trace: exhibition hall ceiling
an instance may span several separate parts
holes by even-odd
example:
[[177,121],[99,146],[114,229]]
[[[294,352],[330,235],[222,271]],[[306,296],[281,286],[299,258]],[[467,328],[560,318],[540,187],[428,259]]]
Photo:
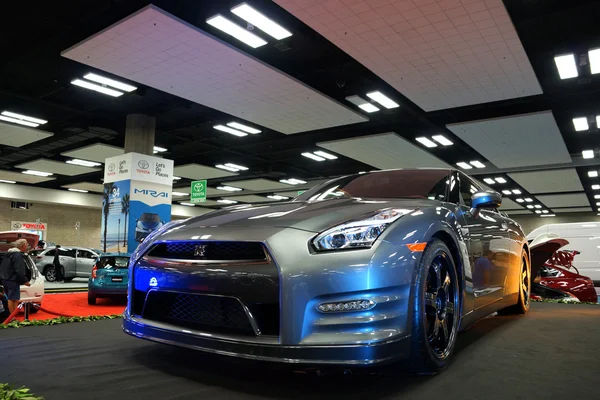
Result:
[[552,215],[556,213],[598,211],[600,192],[600,49],[597,15],[600,1],[438,0],[283,0],[193,1],[91,0],[84,2],[45,2],[32,13],[26,2],[13,2],[5,11],[12,18],[0,27],[3,52],[0,86],[0,181],[51,189],[101,192],[103,160],[123,153],[126,114],[141,113],[157,117],[156,154],[175,161],[174,203],[186,203],[191,179],[208,179],[208,208],[233,203],[280,201],[331,177],[371,170],[411,167],[456,167],[506,196],[502,209],[510,214]]

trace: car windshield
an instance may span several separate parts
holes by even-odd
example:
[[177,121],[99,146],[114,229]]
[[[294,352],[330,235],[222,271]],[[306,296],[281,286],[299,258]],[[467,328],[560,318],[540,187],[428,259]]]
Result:
[[337,179],[303,193],[294,201],[316,201],[344,197],[389,199],[396,198],[416,198],[438,200],[445,200],[450,171],[448,170],[440,169],[438,170],[394,170],[352,175]]
[[108,268],[106,269],[115,268],[127,268],[129,261],[129,257],[121,256],[115,256],[113,257],[104,257],[100,258],[100,262],[98,264],[98,268],[102,269],[103,268]]
[[160,218],[158,214],[142,214],[140,218],[140,221],[147,222],[160,222]]

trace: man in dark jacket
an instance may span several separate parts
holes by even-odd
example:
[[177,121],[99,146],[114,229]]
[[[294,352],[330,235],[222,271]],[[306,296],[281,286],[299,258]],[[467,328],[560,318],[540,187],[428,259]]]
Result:
[[54,258],[53,263],[55,270],[55,281],[58,282],[63,282],[64,280],[64,268],[60,263],[60,255],[61,247],[60,245],[56,245]]
[[9,312],[11,313],[17,308],[20,298],[20,285],[30,286],[29,280],[27,276],[27,266],[24,258],[24,254],[27,250],[28,244],[25,239],[19,239],[13,243],[15,247],[8,250],[0,265],[0,279],[4,288],[8,301]]

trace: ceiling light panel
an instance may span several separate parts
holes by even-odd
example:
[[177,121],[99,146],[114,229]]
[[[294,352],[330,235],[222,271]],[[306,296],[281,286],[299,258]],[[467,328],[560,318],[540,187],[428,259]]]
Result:
[[482,169],[485,168],[485,164],[479,161],[471,161],[470,164],[476,168]]
[[423,145],[428,148],[432,148],[437,147],[437,144],[435,143],[431,140],[426,137],[417,137],[415,140]]
[[174,174],[192,180],[210,179],[234,176],[239,175],[234,172],[225,171],[220,169],[198,164],[185,164],[187,165],[176,166],[174,169]]
[[342,0],[331,2],[335,7],[304,0],[275,0],[275,2],[369,69],[424,110],[430,111],[541,94],[542,90],[505,6],[498,0],[470,0],[466,6],[458,0],[438,1],[420,1],[390,0],[373,2],[350,0]]
[[594,170],[590,170],[589,172],[588,170],[588,177],[589,177],[593,178],[598,177],[598,171]]
[[572,192],[582,191],[584,190],[576,170],[572,168],[570,169],[559,169],[544,171],[528,172],[510,173],[509,176],[520,186],[532,194],[541,193]]
[[491,178],[485,178],[483,179],[486,184],[491,185],[495,184],[496,182]]
[[338,157],[329,153],[322,151],[316,151],[313,153],[328,160],[333,160],[338,159]]
[[237,181],[227,182],[227,185],[229,185],[247,190],[257,191],[270,190],[285,189],[289,189],[289,186],[285,184],[279,182],[266,179],[251,179],[249,180],[243,180]]
[[263,46],[267,44],[265,40],[246,29],[236,24],[230,20],[220,15],[216,15],[216,16],[209,18],[206,22],[210,25],[233,37],[251,47],[256,48]]
[[461,168],[467,170],[474,168],[469,164],[465,162],[458,162],[456,165]]
[[63,162],[45,159],[40,159],[16,165],[14,167],[27,170],[32,170],[45,171],[61,175],[74,176],[94,172],[101,171],[101,168],[96,168],[78,165],[68,164]]
[[261,130],[252,127],[236,122],[231,122],[226,125],[237,130],[252,134],[257,134],[261,133]]
[[89,73],[84,76],[84,80],[85,79],[92,81],[118,89],[125,92],[129,92],[136,91],[137,87],[121,82],[108,78],[93,73]]
[[502,177],[496,177],[495,180],[497,183],[503,184],[507,183],[506,179]]
[[162,91],[217,110],[285,134],[291,134],[369,121],[362,114],[326,96],[238,49],[217,39],[198,28],[184,22],[155,6],[150,5],[62,53],[65,57]]
[[88,191],[83,189],[81,189],[69,188],[68,191],[82,193],[88,193]]
[[[500,168],[508,168],[573,162],[551,111],[542,112],[466,122],[447,125],[446,127],[494,165]],[[517,142],[520,146],[514,146]],[[535,152],[530,151],[535,148]]]
[[124,94],[124,93],[113,89],[80,79],[76,79],[72,81],[71,80],[71,84],[94,91],[107,95],[114,97],[118,97]]
[[589,130],[589,125],[587,119],[587,117],[578,117],[572,119],[575,131],[585,131]]
[[213,127],[213,128],[217,130],[231,134],[238,137],[243,137],[249,135],[246,133],[228,126],[221,125],[217,125]]
[[103,193],[104,187],[104,185],[102,184],[93,183],[89,182],[82,182],[78,183],[72,184],[62,186],[63,188],[85,190],[89,192]]
[[17,181],[13,181],[0,179],[0,183],[11,184],[15,184],[16,182]]
[[594,150],[585,150],[583,151],[582,152],[582,157],[585,159],[590,159],[594,158]]
[[502,203],[500,208],[502,211],[506,210],[519,209],[523,209],[522,205],[508,198],[502,198]]
[[159,153],[165,152],[169,150],[166,148],[161,147],[157,146],[154,146],[153,148],[153,152],[154,154]]
[[573,78],[578,76],[578,71],[576,63],[574,54],[568,54],[564,55],[561,55],[554,57],[554,61],[559,74],[560,79],[568,79]]
[[239,169],[228,166],[222,164],[218,164],[214,167],[228,171],[235,172],[239,172]]
[[355,96],[350,96],[346,97],[346,100],[356,105],[363,110],[369,113],[371,113],[379,111],[380,109],[371,103],[359,96],[353,95]]
[[303,152],[305,153],[301,153],[301,155],[307,158],[311,159],[315,161],[321,162],[326,160],[325,158],[321,157],[309,152]]
[[77,159],[73,159],[71,160],[67,160],[66,163],[68,164],[77,165],[85,167],[97,167],[101,165],[101,163],[83,160]]
[[453,142],[446,138],[445,136],[441,135],[436,135],[432,136],[432,139],[444,146],[449,146],[453,145]]
[[124,149],[120,147],[98,143],[87,146],[61,153],[61,155],[67,157],[71,157],[77,159],[89,160],[101,163],[104,163],[107,158],[109,158],[124,154]]
[[19,172],[15,172],[0,170],[0,179],[6,181],[11,181],[15,182],[24,183],[35,184],[48,181],[55,180],[56,178],[51,176],[49,177],[45,177],[30,175],[23,174]]
[[215,189],[222,191],[227,192],[236,192],[244,190],[241,188],[225,185],[221,186],[219,186]]
[[227,204],[237,204],[238,202],[234,200],[222,199],[217,200],[218,203]]
[[26,170],[21,172],[23,173],[23,174],[36,176],[45,177],[52,176],[53,174],[49,172],[33,170]]
[[292,36],[292,33],[247,4],[243,3],[231,9],[231,12],[277,40],[281,40],[286,38]]
[[384,107],[388,109],[392,109],[400,107],[397,103],[382,93],[378,91],[376,91],[374,92],[367,93],[367,97],[378,103]]
[[[9,123],[0,122],[0,145],[14,147],[20,147],[45,139],[52,137],[55,134],[39,129],[34,129]],[[11,116],[6,118],[12,118]]]
[[439,168],[449,168],[450,166],[446,163],[417,145],[405,139],[394,133],[389,132],[375,135],[317,143],[318,146],[328,150],[379,169],[410,168],[428,167]]
[[272,199],[264,196],[252,195],[244,195],[242,196],[237,196],[230,198],[226,199],[228,200],[241,201],[241,202],[250,203],[257,203],[272,202],[277,201],[279,200]]
[[37,127],[40,125],[39,124],[15,118],[6,116],[4,115],[0,115],[0,120],[30,127]]
[[595,49],[591,50],[588,53],[588,59],[590,66],[590,70],[592,74],[596,74],[600,73],[600,48]]
[[47,123],[48,121],[41,119],[24,115],[16,113],[9,111],[2,111],[1,115],[17,119],[24,121],[27,121],[38,125],[42,125]]
[[283,179],[278,182],[280,182],[289,185],[302,185],[308,183],[304,181],[294,178],[286,178],[288,179]]

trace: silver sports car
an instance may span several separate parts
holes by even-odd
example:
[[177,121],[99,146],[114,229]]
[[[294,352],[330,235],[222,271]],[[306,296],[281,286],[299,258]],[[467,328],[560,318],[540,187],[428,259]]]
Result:
[[149,236],[132,257],[129,298],[123,325],[124,332],[140,338],[228,356],[287,363],[348,366],[373,365],[405,359],[414,371],[431,374],[442,370],[451,358],[459,330],[496,311],[519,313],[528,312],[530,289],[530,258],[527,242],[519,225],[497,210],[502,200],[497,192],[486,192],[462,172],[445,169],[384,170],[338,178],[310,190],[288,203],[234,206],[183,221],[169,223]]

